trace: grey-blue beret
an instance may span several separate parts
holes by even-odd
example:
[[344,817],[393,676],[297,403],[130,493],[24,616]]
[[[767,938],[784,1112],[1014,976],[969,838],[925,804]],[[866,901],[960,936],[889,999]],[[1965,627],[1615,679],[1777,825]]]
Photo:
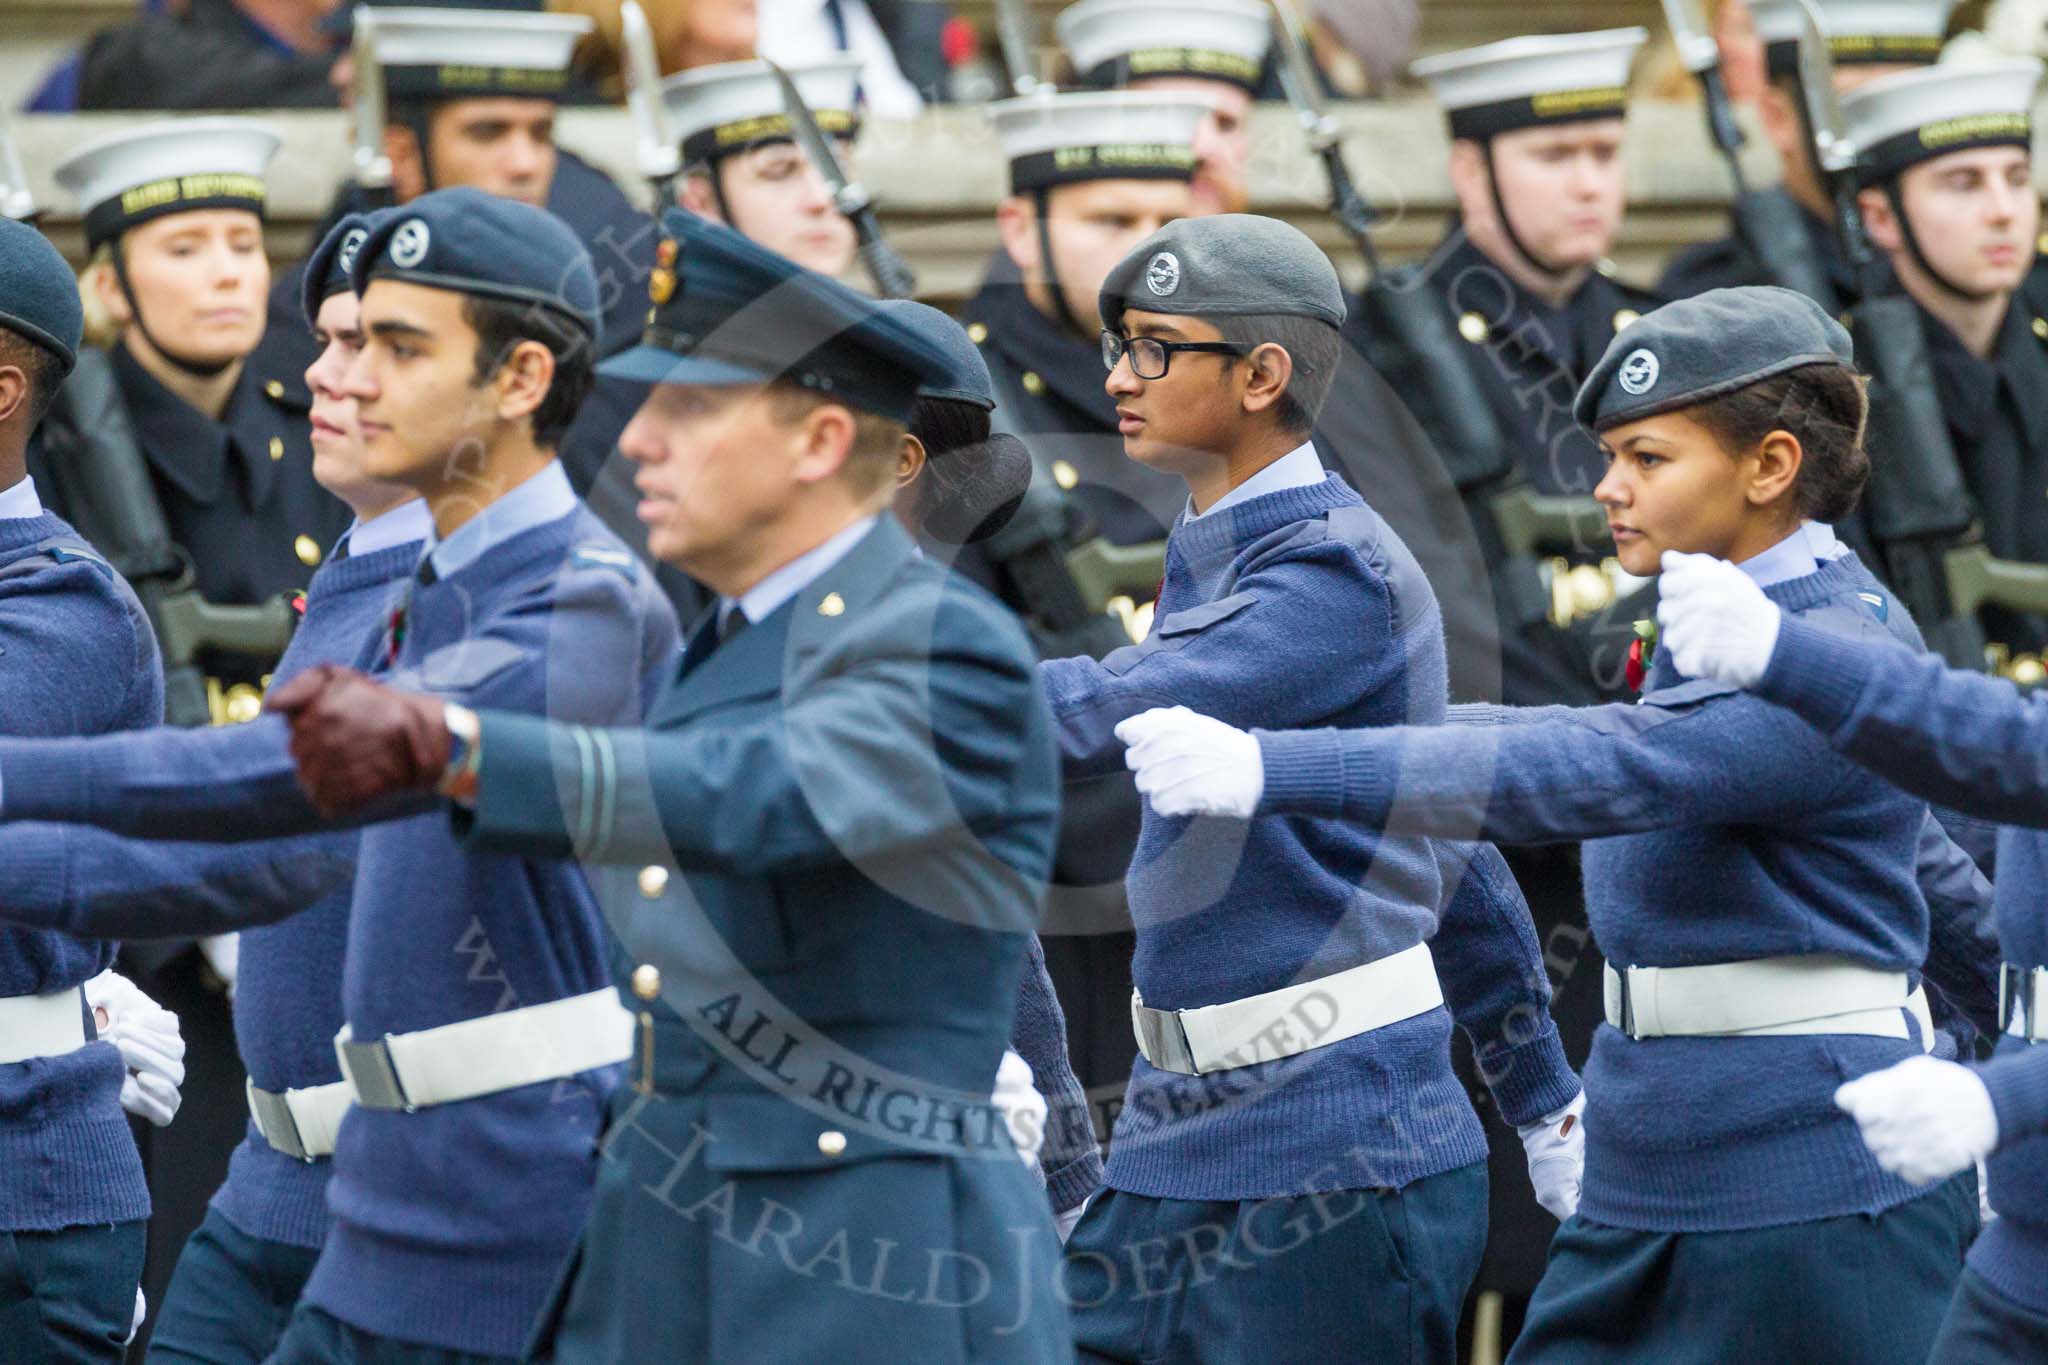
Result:
[[1203,318],[1252,315],[1308,316],[1338,328],[1345,320],[1346,306],[1337,272],[1319,247],[1297,229],[1274,218],[1245,214],[1225,214],[1175,220],[1148,237],[1111,269],[1099,293],[1099,310],[1105,326],[1116,330],[1127,308]]
[[0,280],[4,280],[4,289],[0,289],[0,325],[52,351],[59,358],[63,372],[68,374],[74,364],[82,330],[82,306],[77,282],[63,256],[37,229],[26,223],[0,216]]
[[1788,370],[1816,364],[1854,365],[1851,338],[1839,322],[1808,296],[1773,285],[1716,289],[1652,310],[1616,334],[1576,395],[1573,412],[1578,424],[1595,433],[1624,422],[1687,406],[1749,386]]
[[920,331],[947,356],[949,374],[943,381],[921,385],[918,396],[960,401],[992,410],[996,404],[993,381],[984,357],[960,323],[935,307],[913,300],[881,300],[880,308]]

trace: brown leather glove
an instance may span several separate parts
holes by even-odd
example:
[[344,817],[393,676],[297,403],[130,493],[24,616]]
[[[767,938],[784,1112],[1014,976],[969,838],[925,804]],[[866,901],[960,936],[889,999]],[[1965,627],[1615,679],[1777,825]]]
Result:
[[299,783],[324,818],[349,815],[378,800],[403,793],[432,791],[446,769],[453,748],[441,699],[392,689],[357,671],[333,665],[318,665],[295,677],[271,696],[265,709],[287,716],[292,730],[291,753],[297,765]]

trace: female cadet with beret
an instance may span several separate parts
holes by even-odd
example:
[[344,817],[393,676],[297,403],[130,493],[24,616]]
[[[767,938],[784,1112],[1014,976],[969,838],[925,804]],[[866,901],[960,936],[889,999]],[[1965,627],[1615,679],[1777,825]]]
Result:
[[[1724,684],[1688,679],[1653,652],[1639,705],[1462,709],[1464,725],[1247,734],[1187,713],[1153,712],[1123,725],[1141,788],[1163,814],[1309,814],[1515,843],[1583,839],[1587,909],[1607,967],[1607,1018],[1587,1066],[1587,1155],[1580,1211],[1558,1231],[1515,1361],[1920,1361],[1934,1339],[1978,1219],[1967,1176],[1927,1193],[1879,1167],[1832,1096],[1841,1082],[1920,1053],[1929,1027],[1912,978],[1928,957],[1929,911],[1915,878],[1926,807],[1833,754],[1808,728]],[[1716,291],[1660,309],[1622,331],[1580,391],[1574,415],[1601,439],[1610,464],[1598,488],[1625,568],[1647,576],[1665,549],[1707,551],[1738,563],[1788,615],[1853,638],[1909,640],[1912,625],[1826,525],[1849,511],[1869,469],[1859,441],[1867,406],[1846,333],[1812,301],[1781,289]]]
[[1991,1206],[2000,1214],[1974,1246],[1932,1358],[1941,1363],[2048,1360],[2048,1046],[2048,922],[2039,893],[2048,867],[2048,725],[2048,693],[2020,693],[2009,681],[1945,668],[1939,657],[1857,646],[1787,617],[1734,568],[1702,555],[1667,555],[1660,615],[1677,664],[1698,675],[1749,688],[1807,721],[1838,751],[1913,793],[2000,821],[1998,925],[2004,956],[2001,1033],[1996,1060],[1975,1068],[1920,1057],[1856,1080],[1839,1093],[1881,1164],[1916,1181],[1932,1181],[1985,1160]]

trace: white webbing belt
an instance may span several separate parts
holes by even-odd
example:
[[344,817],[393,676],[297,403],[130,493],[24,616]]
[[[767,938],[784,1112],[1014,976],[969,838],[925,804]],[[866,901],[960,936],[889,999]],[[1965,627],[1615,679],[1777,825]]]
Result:
[[1814,954],[1682,967],[1604,967],[1604,998],[1606,1022],[1636,1039],[1679,1036],[1746,1036],[1852,1034],[1910,1039],[1903,1012],[1911,1011],[1918,1021],[1924,1045],[1932,1047],[1932,1023],[1924,991],[1910,987],[1907,973],[1885,971],[1836,955]]
[[275,1092],[264,1091],[247,1081],[247,1094],[252,1117],[266,1142],[280,1152],[303,1161],[333,1155],[340,1122],[354,1101],[354,1093],[347,1080],[326,1085]]
[[1328,1045],[1427,1012],[1444,1002],[1427,943],[1420,943],[1398,953],[1324,977],[1227,1003],[1177,1011],[1148,1008],[1135,990],[1132,999],[1133,1026],[1141,1052],[1154,1068],[1193,1076],[1274,1060]]
[[82,989],[75,986],[41,995],[0,998],[0,1064],[12,1064],[38,1058],[65,1055],[88,1043]]
[[2000,977],[2000,1011],[2004,1032],[2034,1045],[2048,1039],[2048,967],[2024,968],[2011,963],[2002,963]]
[[407,1111],[480,1097],[627,1061],[632,1051],[632,1019],[611,987],[581,995],[368,1042],[355,1042],[347,1025],[336,1038],[336,1050],[356,1103],[370,1109]]

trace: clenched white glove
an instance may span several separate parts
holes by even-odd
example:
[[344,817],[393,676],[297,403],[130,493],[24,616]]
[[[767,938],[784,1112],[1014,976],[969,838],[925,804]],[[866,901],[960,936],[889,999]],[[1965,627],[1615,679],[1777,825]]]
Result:
[[1751,577],[1733,565],[1709,555],[1665,551],[1658,586],[1659,647],[1668,651],[1678,672],[1689,677],[1710,679],[1750,688],[1767,672],[1782,616]]
[[1835,1091],[1835,1102],[1857,1121],[1867,1146],[1882,1167],[1914,1184],[1923,1185],[1955,1175],[1991,1154],[1998,1142],[1998,1125],[1995,1107],[1983,1082],[1969,1066],[1920,1055],[1849,1082]]
[[1264,786],[1263,758],[1258,740],[1249,733],[1180,706],[1155,709],[1127,719],[1115,726],[1115,735],[1127,745],[1126,765],[1136,773],[1136,786],[1159,814],[1169,816],[1218,816],[1248,818],[1255,812]]
[[1533,1188],[1538,1203],[1561,1222],[1571,1218],[1579,1205],[1585,1156],[1583,1113],[1586,1104],[1583,1090],[1568,1105],[1537,1122],[1517,1127],[1525,1149]]
[[230,1003],[235,999],[239,970],[239,934],[231,932],[199,939],[197,945],[206,963],[220,981]]
[[117,1046],[127,1070],[119,1097],[123,1108],[159,1127],[167,1126],[178,1111],[185,1072],[183,1060],[185,1049],[177,1016],[159,1005],[126,978],[110,970],[86,983],[84,990],[88,1004],[95,1010],[101,1040]]
[[143,1290],[138,1286],[136,1294],[129,1333],[123,1343],[124,1347],[132,1344],[147,1314],[147,1301]]
[[1027,1166],[1035,1169],[1044,1140],[1048,1105],[1035,1086],[1032,1069],[1022,1057],[1013,1051],[1006,1051],[998,1070],[992,1104],[1003,1116],[1019,1155]]

